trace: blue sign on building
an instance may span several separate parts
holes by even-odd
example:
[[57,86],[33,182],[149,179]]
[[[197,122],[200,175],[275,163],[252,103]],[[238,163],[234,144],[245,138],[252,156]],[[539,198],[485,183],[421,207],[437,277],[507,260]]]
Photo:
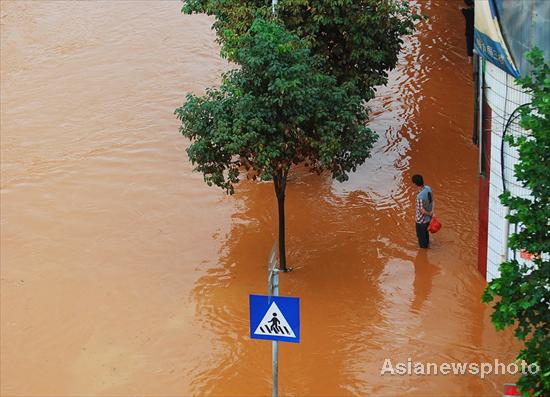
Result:
[[479,1],[475,3],[475,21],[474,44],[474,48],[478,55],[484,58],[496,66],[513,76],[518,77],[519,73],[511,57],[501,32],[499,21],[496,10],[495,4],[495,0],[489,0],[485,1]]
[[250,335],[252,339],[274,340],[287,342],[300,343],[300,319],[299,298],[292,297],[251,295],[249,296],[250,310]]

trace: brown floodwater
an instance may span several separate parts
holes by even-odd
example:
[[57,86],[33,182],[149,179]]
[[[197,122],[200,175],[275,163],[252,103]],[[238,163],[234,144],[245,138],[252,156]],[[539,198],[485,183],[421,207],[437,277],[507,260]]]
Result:
[[[174,112],[189,91],[198,94],[219,83],[220,73],[229,67],[220,57],[209,17],[180,15],[180,1],[1,1],[1,395],[6,396],[102,396],[270,395],[271,343],[249,340],[248,294],[267,292],[266,260],[276,235],[276,205],[271,183],[242,182],[232,198],[206,186],[185,157],[188,143],[179,133]],[[287,190],[288,261],[296,270],[281,276],[281,294],[301,297],[302,343],[280,345],[280,388],[283,395],[430,396],[498,396],[510,376],[379,376],[384,361],[454,362],[511,361],[517,348],[510,332],[497,333],[489,322],[490,309],[479,302],[485,283],[477,271],[477,152],[471,141],[473,87],[465,53],[463,18],[455,1],[421,1],[421,9],[431,16],[407,42],[398,67],[372,104],[372,127],[381,135],[371,157],[343,184],[295,169]],[[422,173],[434,190],[438,215],[444,225],[428,252],[417,250],[413,220],[415,190],[409,181],[413,173]]]

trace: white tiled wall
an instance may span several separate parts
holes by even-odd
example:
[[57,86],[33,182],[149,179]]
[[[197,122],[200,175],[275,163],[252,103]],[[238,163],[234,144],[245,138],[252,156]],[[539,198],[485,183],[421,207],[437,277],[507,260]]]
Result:
[[[501,167],[501,150],[502,136],[507,120],[517,107],[530,101],[530,96],[522,91],[514,82],[514,78],[492,64],[487,62],[485,76],[487,101],[492,110],[491,161],[489,200],[488,245],[487,272],[487,280],[490,280],[498,275],[498,267],[502,260],[502,253],[504,241],[505,215],[506,211],[500,202],[499,196],[503,191],[503,187]],[[507,188],[512,194],[525,197],[529,196],[529,191],[518,183],[513,174],[513,168],[517,161],[517,151],[505,143],[504,148],[504,172]],[[516,135],[526,133],[518,124],[519,118],[511,124],[506,133]],[[509,251],[509,257],[514,256],[513,252]],[[511,225],[510,234],[514,231]]]

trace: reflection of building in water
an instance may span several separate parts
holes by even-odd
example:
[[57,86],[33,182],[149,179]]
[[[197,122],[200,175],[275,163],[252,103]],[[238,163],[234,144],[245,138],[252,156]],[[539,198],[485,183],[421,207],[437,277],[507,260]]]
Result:
[[474,137],[480,148],[479,165],[480,178],[479,201],[479,248],[478,267],[483,276],[489,280],[497,276],[499,264],[509,258],[517,256],[517,260],[522,260],[519,254],[509,250],[507,244],[509,234],[514,232],[505,218],[509,210],[500,203],[499,196],[505,189],[516,196],[528,197],[531,193],[519,184],[514,176],[513,170],[518,161],[518,154],[516,149],[509,146],[502,138],[506,135],[522,135],[527,133],[519,125],[518,107],[530,102],[530,95],[522,90],[515,82],[516,77],[528,75],[530,68],[525,56],[525,52],[536,46],[543,50],[547,62],[550,55],[550,1],[526,0],[522,1],[502,0],[475,1],[475,50],[477,57],[474,74],[476,81],[476,125]]

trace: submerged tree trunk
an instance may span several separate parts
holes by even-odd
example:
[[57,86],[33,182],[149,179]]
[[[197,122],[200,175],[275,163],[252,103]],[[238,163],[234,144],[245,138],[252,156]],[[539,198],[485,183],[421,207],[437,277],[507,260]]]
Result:
[[288,172],[280,171],[273,178],[278,207],[279,233],[278,231],[279,247],[279,269],[284,272],[287,272],[286,261],[285,234],[285,209],[284,205],[285,199],[285,193],[287,176]]

